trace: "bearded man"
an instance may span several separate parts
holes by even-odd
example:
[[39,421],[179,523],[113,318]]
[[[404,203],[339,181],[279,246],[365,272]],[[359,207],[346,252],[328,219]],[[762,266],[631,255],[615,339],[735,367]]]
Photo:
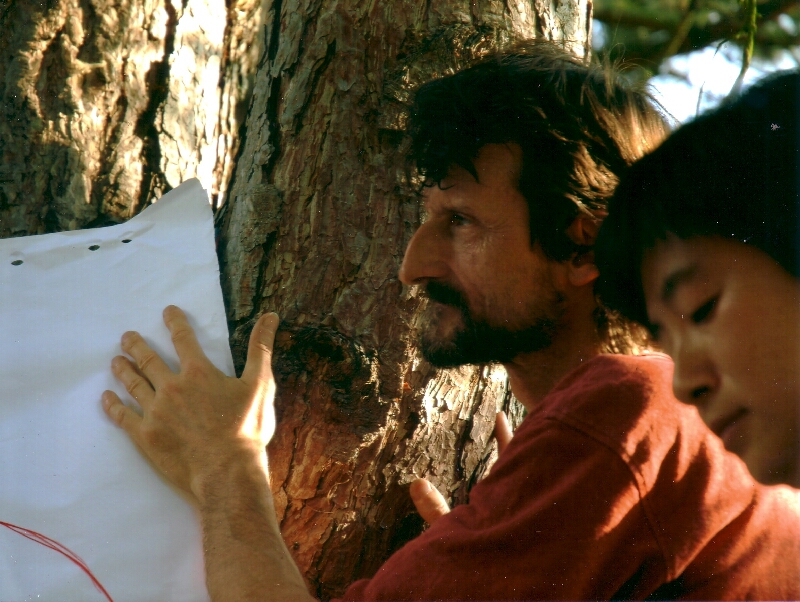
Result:
[[[756,485],[739,459],[727,452],[691,407],[681,405],[671,394],[671,363],[666,356],[613,354],[636,350],[634,332],[601,308],[592,289],[598,275],[591,249],[619,172],[661,141],[667,130],[645,93],[629,88],[609,71],[589,67],[548,44],[535,44],[501,53],[455,75],[429,83],[418,91],[410,115],[411,157],[419,173],[426,218],[408,245],[399,277],[405,284],[420,287],[430,296],[420,337],[425,357],[440,366],[499,361],[507,368],[512,389],[529,413],[487,478],[473,488],[469,502],[438,518],[427,531],[394,554],[371,579],[354,582],[344,595],[347,600],[454,600],[662,598],[800,598],[796,565],[800,544],[796,495]],[[267,481],[265,446],[271,436],[274,385],[269,364],[278,316],[263,316],[252,333],[247,363],[241,379],[226,378],[207,363],[180,309],[169,307],[164,316],[182,363],[182,373],[174,375],[135,332],[123,336],[122,347],[134,359],[116,358],[112,369],[143,407],[142,417],[106,391],[103,407],[163,473],[191,496],[200,511],[204,536],[208,588],[214,600],[309,600],[308,591],[280,536]]]

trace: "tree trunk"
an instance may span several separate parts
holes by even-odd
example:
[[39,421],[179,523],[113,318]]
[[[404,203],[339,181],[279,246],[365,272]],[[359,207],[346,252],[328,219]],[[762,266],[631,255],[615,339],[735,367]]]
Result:
[[405,247],[420,218],[417,199],[404,183],[402,108],[414,87],[516,37],[542,37],[566,42],[579,56],[588,53],[591,0],[501,2],[496,0],[385,1],[337,0],[0,0],[0,209],[0,237],[103,225],[124,220],[185,179],[198,176],[219,207],[220,254],[234,353],[240,369],[247,336],[256,316],[276,309],[284,319],[276,353],[279,427],[270,449],[272,484],[283,533],[313,592],[327,599],[357,578],[371,575],[389,554],[424,528],[410,501],[406,485],[417,476],[427,476],[454,504],[466,502],[470,488],[496,457],[490,436],[496,408],[503,406],[520,418],[501,369],[482,366],[437,372],[418,357],[412,329],[421,301],[397,282],[396,273]]
[[424,528],[409,499],[407,484],[417,476],[427,476],[454,504],[466,501],[470,488],[496,458],[491,435],[496,409],[511,402],[503,369],[482,366],[437,372],[418,357],[412,326],[421,301],[395,277],[406,245],[419,220],[419,202],[404,183],[403,140],[400,122],[404,103],[418,83],[449,72],[463,62],[519,36],[570,39],[577,54],[587,53],[589,14],[586,2],[571,3],[441,0],[432,4],[419,1],[365,2],[358,0],[275,0],[267,5],[266,51],[261,60],[230,197],[219,216],[223,281],[237,362],[240,368],[252,321],[265,310],[276,310],[283,320],[276,353],[279,427],[269,451],[272,486],[283,534],[313,592],[324,598],[335,596],[356,578],[372,575],[388,555]]
[[227,187],[260,51],[261,0],[222,0],[69,0],[30,2],[26,0],[0,0],[0,99],[0,236],[7,237],[95,226],[122,221],[132,216],[153,200],[188,178],[198,177],[215,200]]

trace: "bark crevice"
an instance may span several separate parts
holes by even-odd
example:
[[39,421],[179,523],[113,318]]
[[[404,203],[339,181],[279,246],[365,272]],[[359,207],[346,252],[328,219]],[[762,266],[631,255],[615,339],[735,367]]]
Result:
[[175,41],[178,24],[178,13],[168,0],[164,5],[167,15],[166,30],[162,60],[152,63],[146,75],[148,98],[147,105],[136,121],[135,133],[142,141],[142,181],[137,205],[134,212],[142,209],[154,199],[166,193],[171,189],[161,165],[162,159],[160,136],[165,133],[160,125],[164,105],[169,93],[170,67],[169,60],[175,49]]

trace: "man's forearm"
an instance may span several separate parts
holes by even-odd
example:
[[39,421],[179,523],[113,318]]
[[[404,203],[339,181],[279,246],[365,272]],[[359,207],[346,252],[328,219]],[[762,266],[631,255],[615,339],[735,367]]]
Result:
[[262,451],[263,462],[248,458],[229,462],[214,473],[218,475],[204,482],[200,507],[208,589],[213,602],[287,601],[312,601],[302,577],[280,534],[266,471],[266,456]]

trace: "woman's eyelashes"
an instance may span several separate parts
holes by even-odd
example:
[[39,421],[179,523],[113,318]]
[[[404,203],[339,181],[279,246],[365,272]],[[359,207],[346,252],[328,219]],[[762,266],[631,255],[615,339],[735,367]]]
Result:
[[691,320],[696,324],[702,324],[710,318],[716,306],[719,297],[718,295],[713,297],[701,305],[691,316]]
[[[702,324],[712,317],[715,308],[719,298],[718,294],[704,303],[689,316],[693,324]],[[661,343],[660,339],[662,335],[662,327],[660,323],[650,321],[647,326],[652,340],[657,343]],[[682,321],[685,317],[685,314],[680,313],[680,318]]]

